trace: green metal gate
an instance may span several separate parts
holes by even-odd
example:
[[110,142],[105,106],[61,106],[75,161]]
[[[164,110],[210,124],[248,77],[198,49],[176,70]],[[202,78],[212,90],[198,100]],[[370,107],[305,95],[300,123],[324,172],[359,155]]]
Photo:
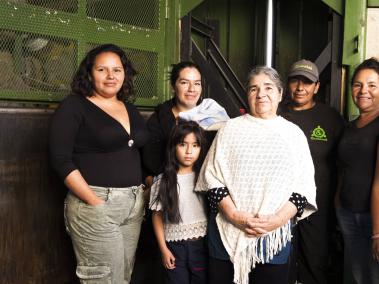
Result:
[[[97,45],[107,43],[113,43],[122,47],[130,58],[138,72],[135,83],[136,91],[136,104],[140,106],[153,106],[167,97],[167,89],[166,76],[169,64],[176,60],[177,56],[175,50],[177,34],[175,20],[175,16],[170,17],[169,12],[170,0],[14,0],[0,0],[0,100],[6,100],[40,102],[58,102],[69,93],[71,79],[80,61],[88,50]],[[171,41],[173,45],[166,45]]]

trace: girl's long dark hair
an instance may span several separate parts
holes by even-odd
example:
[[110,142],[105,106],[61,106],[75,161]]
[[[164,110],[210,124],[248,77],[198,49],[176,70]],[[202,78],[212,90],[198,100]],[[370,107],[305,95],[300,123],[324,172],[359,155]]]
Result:
[[179,169],[179,163],[176,156],[176,146],[182,142],[188,134],[193,133],[200,147],[200,152],[199,157],[193,166],[193,170],[195,173],[195,179],[196,181],[204,158],[204,154],[206,147],[206,140],[202,129],[195,121],[179,121],[177,125],[172,129],[168,143],[166,153],[166,162],[163,174],[160,180],[159,189],[156,201],[162,205],[162,209],[167,220],[171,223],[179,223],[181,220],[179,209],[179,201],[178,188],[177,173]]

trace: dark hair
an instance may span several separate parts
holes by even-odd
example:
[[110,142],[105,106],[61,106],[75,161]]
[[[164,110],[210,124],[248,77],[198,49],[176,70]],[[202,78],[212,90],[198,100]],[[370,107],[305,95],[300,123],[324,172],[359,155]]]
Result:
[[179,163],[176,156],[176,146],[182,142],[188,134],[194,134],[200,147],[200,152],[199,157],[194,164],[193,169],[195,173],[195,181],[197,179],[204,157],[206,146],[206,140],[202,129],[195,121],[185,121],[181,120],[172,130],[168,142],[166,153],[166,161],[163,173],[160,181],[159,190],[156,201],[161,203],[163,212],[170,223],[179,223],[181,220],[179,209],[179,199],[177,187],[178,187],[177,177],[177,173],[179,169]]
[[134,77],[137,73],[129,59],[127,57],[124,51],[119,47],[113,44],[105,44],[96,47],[88,52],[87,54],[80,64],[71,84],[71,88],[73,93],[84,96],[89,97],[93,95],[93,85],[91,81],[91,72],[95,62],[96,58],[99,54],[107,52],[111,52],[117,54],[120,58],[125,74],[125,78],[123,84],[121,88],[117,94],[117,98],[123,101],[127,99],[131,101],[133,100],[134,92],[134,86],[133,81]]
[[181,71],[186,68],[195,68],[200,74],[202,78],[202,76],[201,71],[199,66],[195,63],[188,61],[183,61],[176,64],[171,64],[172,68],[170,74],[170,83],[172,87],[175,87],[175,84],[178,78]]
[[379,75],[379,62],[376,58],[372,57],[372,58],[364,60],[363,62],[358,65],[354,71],[351,82],[351,86],[353,84],[356,77],[359,72],[366,69],[370,69],[374,71]]

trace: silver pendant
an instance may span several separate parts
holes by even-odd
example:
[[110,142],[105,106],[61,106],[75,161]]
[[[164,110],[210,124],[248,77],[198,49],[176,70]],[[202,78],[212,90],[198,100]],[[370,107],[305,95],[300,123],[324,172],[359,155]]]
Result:
[[130,139],[128,142],[128,146],[131,147],[133,146],[134,142],[134,140]]

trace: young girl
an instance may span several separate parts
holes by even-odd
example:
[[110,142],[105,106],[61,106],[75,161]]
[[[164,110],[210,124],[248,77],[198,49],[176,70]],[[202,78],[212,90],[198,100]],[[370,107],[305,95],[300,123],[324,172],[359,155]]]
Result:
[[162,256],[162,262],[167,271],[166,275],[167,283],[184,284],[198,284],[207,283],[207,262],[208,262],[205,238],[207,227],[207,220],[204,201],[201,196],[194,192],[195,183],[201,166],[205,144],[203,131],[195,121],[181,121],[172,130],[168,144],[166,156],[166,164],[163,172],[152,186],[151,190],[150,207],[153,211],[152,222]]

